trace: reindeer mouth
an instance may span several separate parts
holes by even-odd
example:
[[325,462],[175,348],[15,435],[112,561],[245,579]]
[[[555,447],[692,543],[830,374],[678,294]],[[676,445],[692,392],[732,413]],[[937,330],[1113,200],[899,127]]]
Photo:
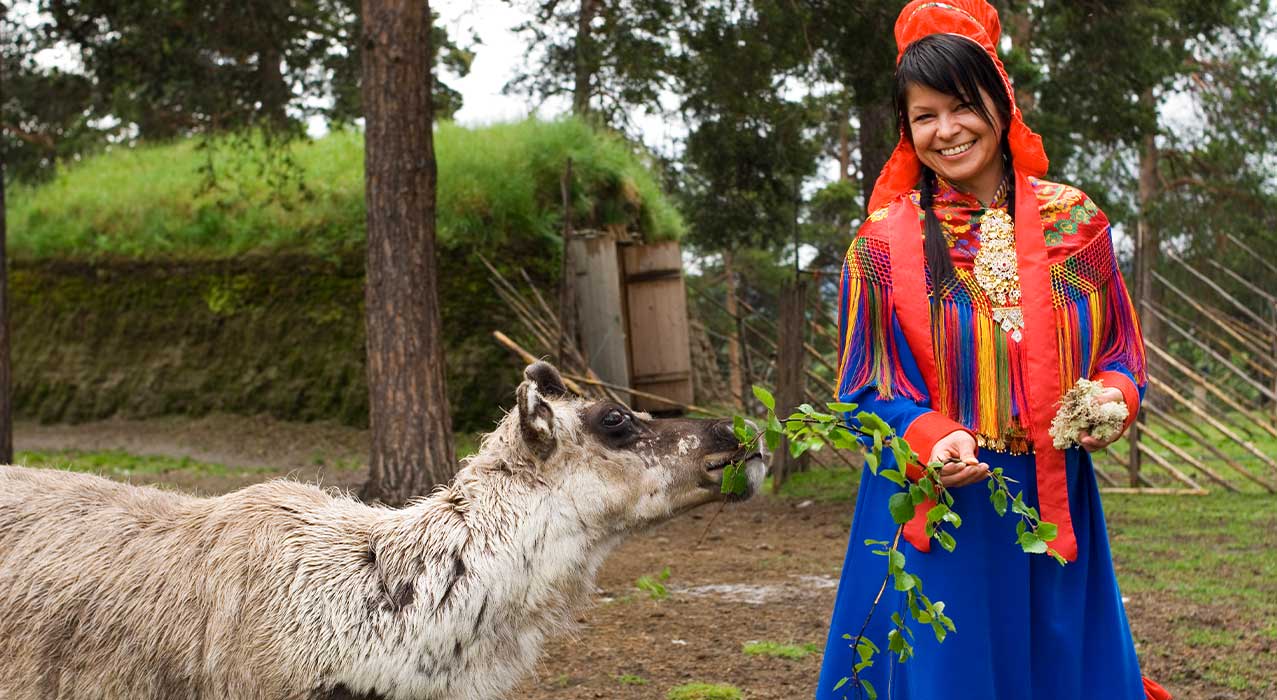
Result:
[[[752,472],[758,472],[757,480],[761,482],[761,475],[766,472],[765,458],[762,452],[755,450],[751,452],[742,452],[738,451],[719,455],[714,455],[707,459],[703,469],[702,484],[704,488],[717,491],[723,482],[725,468],[732,464],[740,464],[752,477]],[[751,477],[750,493],[727,496],[729,500],[742,500],[749,497],[757,486],[752,482],[756,480]]]

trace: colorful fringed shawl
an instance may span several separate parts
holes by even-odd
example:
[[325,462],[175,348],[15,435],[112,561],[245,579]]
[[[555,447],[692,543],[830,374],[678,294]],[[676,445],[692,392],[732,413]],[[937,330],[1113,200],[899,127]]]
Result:
[[[839,394],[845,396],[866,386],[875,386],[881,398],[903,397],[922,403],[972,431],[981,447],[1015,453],[1039,451],[1039,485],[1044,517],[1060,524],[1062,536],[1068,525],[1067,493],[1048,465],[1058,457],[1062,479],[1062,457],[1050,445],[1045,428],[1062,393],[1080,378],[1127,377],[1142,388],[1145,380],[1142,338],[1114,256],[1108,221],[1091,200],[1075,188],[1022,176],[1016,221],[1025,220],[1023,208],[1036,202],[1041,224],[1039,251],[1050,278],[1050,293],[1024,285],[1025,334],[1054,326],[1054,346],[1035,336],[1018,339],[993,320],[993,305],[972,270],[981,247],[983,206],[974,198],[940,180],[934,207],[948,242],[958,277],[943,286],[933,314],[934,285],[921,260],[922,213],[916,189],[870,215],[847,252],[842,279],[843,310]],[[923,369],[924,386],[909,379],[900,353],[909,351]],[[1040,374],[1048,366],[1058,373],[1058,386]],[[1070,558],[1071,528],[1059,551]],[[892,329],[899,326],[908,342],[902,347]],[[1017,252],[1023,257],[1027,247],[1017,234]],[[924,345],[930,345],[931,357],[921,356]]]

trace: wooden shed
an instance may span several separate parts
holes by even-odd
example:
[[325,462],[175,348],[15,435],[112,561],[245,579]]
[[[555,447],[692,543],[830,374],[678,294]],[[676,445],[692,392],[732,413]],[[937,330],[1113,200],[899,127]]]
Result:
[[592,369],[606,382],[671,399],[671,403],[642,395],[630,395],[630,405],[640,410],[662,412],[678,411],[693,400],[688,314],[679,242],[644,243],[632,240],[622,231],[608,230],[578,234],[571,239],[579,336],[583,351]]

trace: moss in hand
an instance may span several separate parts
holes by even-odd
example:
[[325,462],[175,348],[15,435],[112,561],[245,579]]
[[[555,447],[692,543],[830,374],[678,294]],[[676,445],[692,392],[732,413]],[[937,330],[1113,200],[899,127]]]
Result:
[[1079,435],[1085,431],[1100,441],[1107,442],[1120,434],[1129,414],[1127,406],[1121,401],[1100,403],[1098,397],[1105,387],[1102,382],[1080,379],[1061,399],[1060,408],[1053,420],[1049,431],[1057,449],[1065,449],[1079,445]]

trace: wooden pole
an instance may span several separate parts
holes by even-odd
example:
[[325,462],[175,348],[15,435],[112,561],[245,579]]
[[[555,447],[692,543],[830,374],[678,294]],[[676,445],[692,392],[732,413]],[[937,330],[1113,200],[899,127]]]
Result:
[[[1193,426],[1182,421],[1157,407],[1146,406],[1141,410],[1146,410],[1153,416],[1165,423],[1170,428],[1184,433],[1188,435],[1196,435],[1200,438],[1198,445],[1204,448],[1225,464],[1235,471],[1253,481],[1255,480],[1253,474],[1240,463],[1214,445],[1212,441],[1199,426]],[[1260,479],[1259,484],[1264,487],[1264,482]]]
[[[561,374],[567,387],[578,395],[587,396],[579,384],[586,384],[621,391],[666,403],[677,408],[713,416],[720,415],[720,411],[693,404],[684,404],[659,395],[619,386],[594,378],[565,372]],[[493,331],[494,338],[502,345],[516,354],[524,361],[531,363],[538,359],[500,331]]]
[[1228,370],[1244,382],[1251,386],[1271,400],[1277,401],[1277,392],[1252,379],[1215,350],[1198,339],[1173,321],[1165,314],[1156,309],[1151,309],[1153,315],[1161,320],[1168,326],[1174,330],[1182,337],[1220,363]]
[[1253,350],[1258,350],[1262,348],[1258,339],[1245,337],[1242,332],[1227,321],[1227,315],[1222,312],[1205,306],[1190,295],[1176,287],[1154,270],[1151,274],[1160,282],[1164,288],[1170,291],[1200,314],[1221,327],[1226,333]]
[[1274,437],[1277,437],[1277,428],[1266,423],[1255,419],[1251,416],[1250,411],[1242,406],[1217,386],[1182,363],[1170,353],[1151,343],[1146,343],[1146,348],[1154,353],[1157,357],[1185,375],[1194,383],[1215,396],[1229,407],[1249,418],[1251,423]]
[[[804,372],[805,344],[805,282],[796,275],[794,279],[784,285],[781,291],[780,306],[780,335],[778,339],[778,367],[776,409],[777,415],[786,416],[793,412],[803,401],[805,394]],[[772,459],[773,491],[778,493],[788,475],[799,470],[798,460],[790,456],[787,438]]]
[[[1158,387],[1174,400],[1182,405],[1209,425],[1253,455],[1269,468],[1277,470],[1277,463],[1260,451],[1252,444],[1239,436],[1193,403],[1180,396],[1167,385],[1155,377],[1150,375],[1148,379],[1150,386]],[[1277,487],[1261,477],[1246,470],[1242,473],[1271,492],[1277,492]]]
[[1251,318],[1261,326],[1265,325],[1265,320],[1247,306],[1241,302],[1208,277],[1197,270],[1175,255],[1170,255],[1171,259],[1179,264],[1198,280],[1205,284],[1243,313]]
[[1177,457],[1191,465],[1201,473],[1216,483],[1228,490],[1236,492],[1238,489],[1204,464],[1178,446],[1159,435],[1151,429],[1151,425],[1146,425],[1146,436]]

